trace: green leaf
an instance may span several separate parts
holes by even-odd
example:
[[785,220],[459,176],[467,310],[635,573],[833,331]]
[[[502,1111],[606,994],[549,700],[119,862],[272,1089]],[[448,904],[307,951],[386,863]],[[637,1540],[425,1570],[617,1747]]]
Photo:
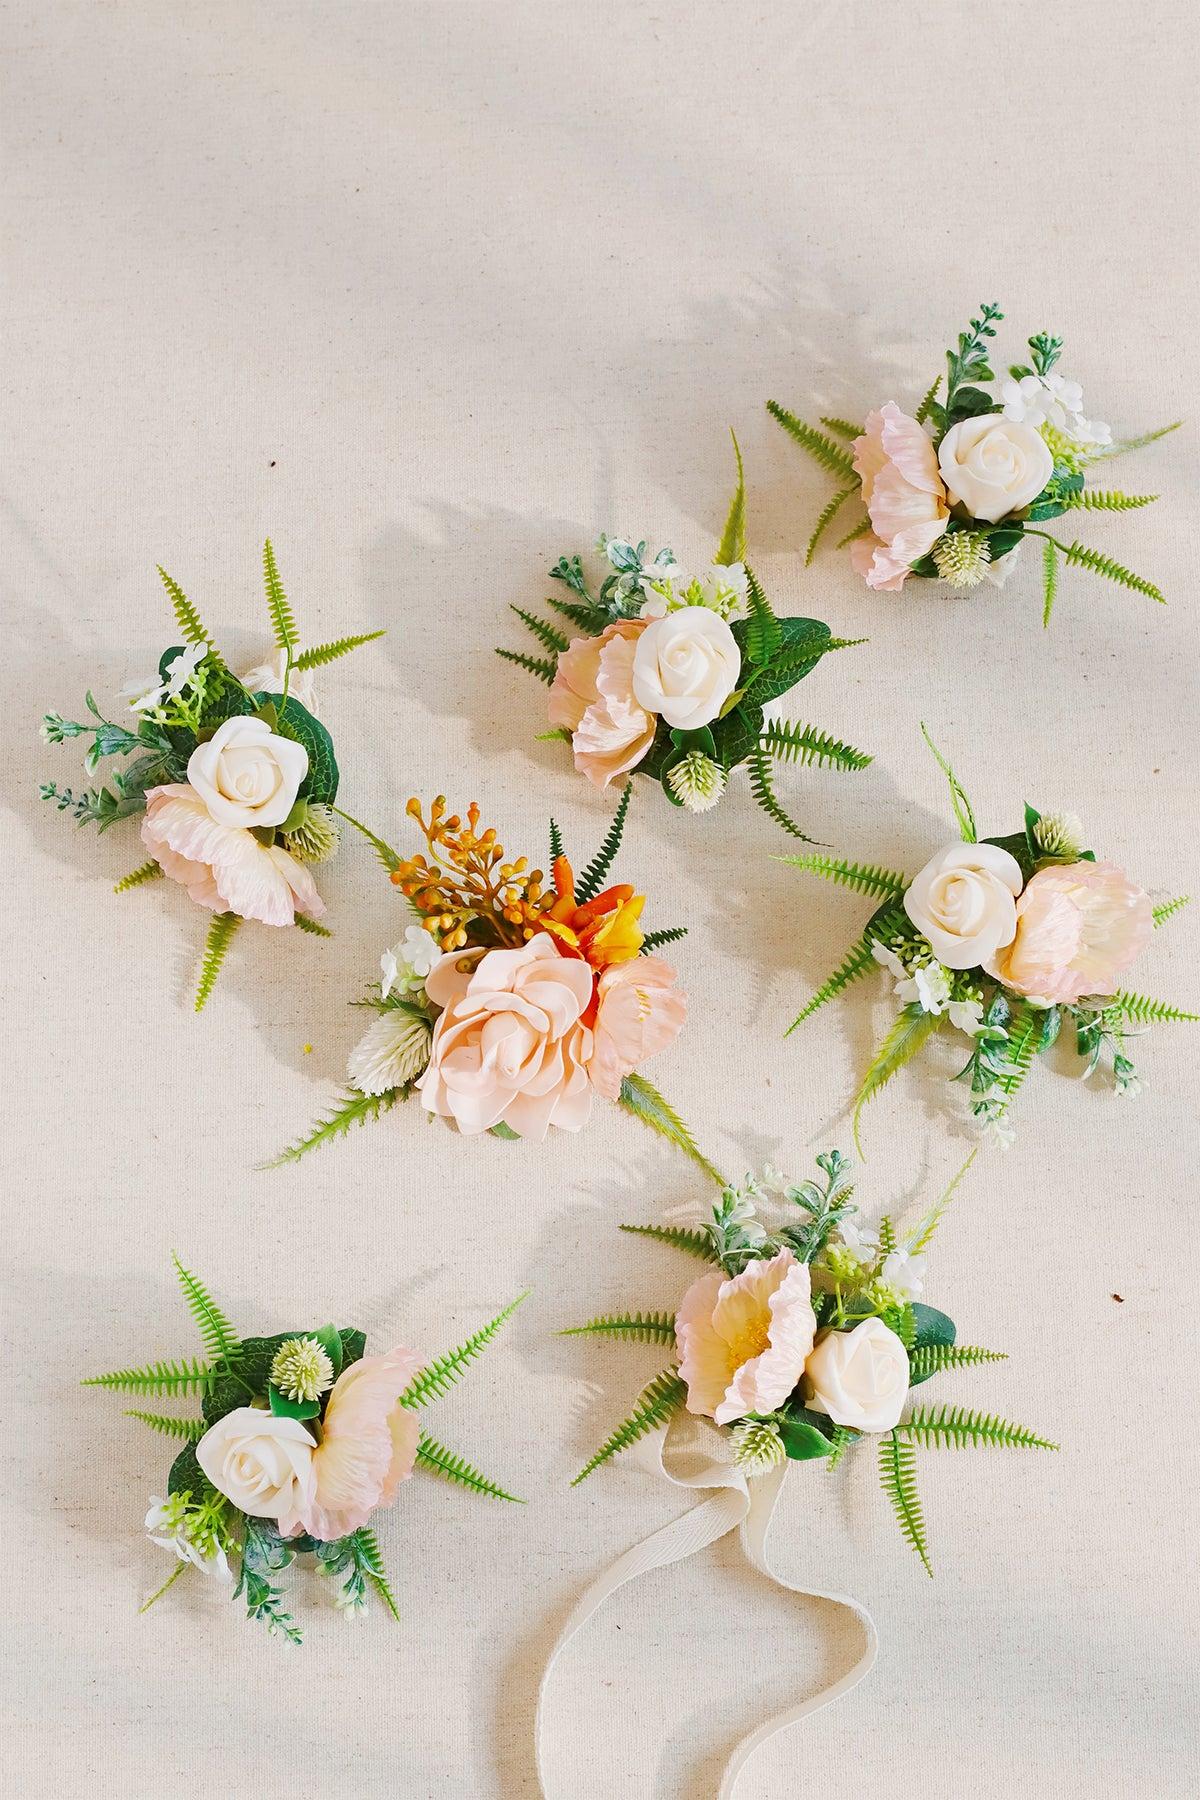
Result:
[[1157,586],[1136,574],[1115,560],[1090,547],[1074,540],[1069,546],[1046,534],[1041,534],[1060,551],[1068,564],[1086,569],[1127,588],[1153,599],[1162,604],[1166,604],[1165,596]]
[[832,438],[810,426],[771,399],[767,404],[767,411],[807,453],[831,474],[845,481],[858,481],[850,453]]
[[1054,541],[1047,537],[1043,544],[1043,627],[1048,627],[1057,595],[1058,583],[1058,564],[1057,551]]
[[188,1307],[199,1330],[207,1354],[213,1360],[228,1361],[237,1357],[241,1346],[237,1334],[202,1282],[182,1265],[176,1253],[172,1252],[172,1258]]
[[780,1416],[777,1422],[780,1435],[789,1459],[800,1461],[812,1460],[828,1456],[832,1449],[832,1439],[814,1425],[803,1420],[788,1416]]
[[806,547],[805,556],[805,566],[811,566],[820,540],[843,504],[856,493],[856,483],[838,490],[826,504],[818,516]]
[[904,874],[875,865],[863,865],[815,852],[775,857],[777,861],[813,874],[867,896],[888,900],[900,898],[910,885],[910,878]]
[[337,816],[349,824],[371,843],[381,864],[390,875],[399,871],[402,859],[388,844],[357,819],[335,805],[332,809]]
[[202,1394],[208,1390],[214,1372],[208,1363],[193,1359],[189,1361],[159,1361],[137,1369],[127,1368],[84,1379],[80,1385],[98,1387],[113,1391],[127,1391],[147,1395],[179,1396],[194,1392]]
[[680,1117],[653,1086],[639,1074],[632,1073],[623,1078],[618,1103],[650,1129],[676,1145],[722,1189],[727,1185],[724,1177],[702,1153]]
[[198,1014],[207,1003],[235,932],[242,921],[237,913],[225,912],[214,915],[207,932],[194,1002],[194,1010]]
[[494,653],[503,659],[510,662],[532,674],[549,686],[553,683],[557,669],[557,663],[544,659],[537,659],[520,652],[511,651],[504,648],[496,648]]
[[292,666],[298,671],[304,671],[329,664],[359,648],[386,635],[386,629],[379,629],[367,633],[352,635],[306,649],[296,656]]
[[1006,1354],[975,1346],[961,1346],[943,1343],[930,1343],[913,1349],[910,1355],[910,1386],[918,1385],[938,1373],[950,1368],[975,1365],[1007,1359]]
[[952,767],[941,754],[931,737],[925,725],[922,721],[921,730],[926,743],[946,777],[949,785],[952,805],[963,842],[974,844],[978,841],[975,817],[969,801]]
[[787,832],[798,840],[808,843],[815,841],[799,827],[783,807],[775,794],[770,762],[760,743],[753,748],[749,760],[749,774],[751,790],[756,801],[765,813]]
[[194,1444],[188,1444],[176,1457],[169,1471],[167,1489],[168,1494],[187,1493],[198,1500],[211,1488],[197,1461]]
[[1130,495],[1118,490],[1106,490],[1078,488],[1063,496],[1063,510],[1085,509],[1094,511],[1123,512],[1142,508],[1158,500],[1160,496],[1156,494],[1140,494]]
[[747,602],[750,613],[744,623],[744,659],[755,668],[768,664],[784,644],[782,627],[752,569],[747,566]]
[[864,1108],[919,1050],[941,1023],[940,1016],[923,1012],[915,1002],[903,1009],[877,1051],[869,1066],[855,1102],[853,1116],[853,1136],[859,1155],[863,1156],[860,1134],[860,1120]]
[[486,1324],[453,1350],[434,1359],[417,1373],[399,1398],[399,1403],[413,1409],[418,1409],[443,1396],[458,1382],[527,1296],[524,1292]]
[[524,1502],[484,1475],[470,1463],[449,1450],[426,1432],[422,1431],[418,1443],[415,1464],[456,1484],[489,1497],[520,1504]]
[[659,1342],[674,1347],[676,1334],[674,1315],[662,1312],[647,1313],[637,1312],[597,1317],[582,1326],[564,1329],[559,1335],[594,1335],[618,1337],[640,1342]]
[[397,1099],[405,1097],[402,1090],[390,1090],[381,1095],[371,1096],[352,1090],[339,1098],[332,1111],[315,1124],[306,1135],[296,1141],[263,1167],[276,1168],[286,1163],[298,1161],[305,1154],[323,1144],[345,1135],[353,1125],[362,1125],[390,1110]]
[[914,416],[918,423],[923,424],[929,417],[935,401],[941,382],[942,377],[939,372],[930,386],[919,404]]
[[273,1416],[290,1418],[302,1421],[319,1415],[321,1411],[321,1403],[320,1399],[310,1400],[293,1400],[273,1383],[268,1383],[268,1393],[269,1409]]
[[719,1264],[719,1259],[708,1233],[702,1229],[650,1224],[640,1225],[621,1223],[617,1229],[628,1233],[646,1237],[670,1246],[711,1264]]
[[141,865],[121,879],[114,887],[114,894],[122,894],[148,882],[161,878],[164,872],[158,862],[152,859]]
[[648,932],[644,936],[640,954],[646,955],[665,945],[682,940],[687,935],[688,927],[668,927]]
[[1157,928],[1165,923],[1190,903],[1192,897],[1186,894],[1174,897],[1164,902],[1154,906],[1152,914],[1154,927]]
[[920,1302],[912,1302],[912,1309],[915,1326],[912,1349],[916,1350],[937,1346],[949,1347],[955,1343],[956,1329],[954,1322],[946,1313]]
[[851,949],[838,967],[810,999],[787,1030],[786,1037],[821,1007],[857,980],[878,966],[873,953],[874,935],[867,931]]
[[571,1486],[577,1486],[596,1468],[664,1423],[684,1405],[687,1390],[675,1367],[671,1366],[653,1379],[643,1390],[633,1411],[615,1430],[574,1479]]
[[910,1254],[918,1254],[928,1246],[951,1203],[961,1182],[972,1166],[978,1154],[979,1145],[971,1152],[963,1164],[922,1222],[917,1234],[907,1245]]
[[760,741],[763,749],[776,760],[807,766],[837,767],[849,771],[861,771],[871,764],[873,757],[814,728],[795,723],[773,723],[767,726]]
[[1058,1445],[1037,1435],[1031,1430],[998,1417],[953,1406],[943,1405],[937,1408],[917,1407],[896,1429],[910,1439],[927,1447],[967,1447],[979,1445],[994,1445],[1012,1447],[1058,1449]]
[[[778,619],[782,642],[779,649],[768,665],[753,677],[742,691],[739,704],[745,707],[762,707],[787,692],[812,671],[824,655],[837,648],[848,647],[863,640],[840,640],[832,637],[828,626],[821,621],[800,617],[786,617]],[[743,655],[744,665],[748,659],[749,620],[738,620],[731,629]]]
[[737,467],[737,484],[714,560],[715,564],[727,567],[745,559],[745,495],[744,472],[742,456],[736,435],[731,431]]
[[203,1419],[182,1419],[129,1408],[125,1415],[137,1419],[162,1434],[195,1443],[208,1429]]
[[1172,1022],[1200,1022],[1200,1014],[1185,1011],[1151,997],[1119,989],[1105,1004],[1106,1010],[1118,1013],[1140,1024],[1148,1024]]
[[176,582],[158,565],[158,572],[171,601],[175,618],[180,630],[188,644],[205,644],[212,648],[212,639],[193,605]]
[[326,939],[331,939],[334,934],[326,927],[302,912],[297,911],[294,916],[294,922],[297,927],[307,934],[316,936]]
[[264,542],[263,567],[267,606],[277,646],[287,652],[289,667],[298,641],[297,626],[280,578],[272,545],[269,538]]
[[620,848],[632,793],[632,780],[625,782],[615,815],[597,854],[582,872],[575,885],[576,900],[581,903],[588,901],[599,893]]
[[825,428],[836,436],[851,441],[864,434],[864,427],[842,418],[822,415],[820,422]]
[[711,728],[717,759],[727,772],[745,760],[752,752],[759,741],[763,730],[763,711],[759,705],[747,706],[742,702],[712,724]]
[[545,648],[551,651],[556,657],[569,648],[569,641],[567,637],[546,621],[518,606],[510,604],[510,608]]
[[299,797],[315,804],[332,804],[337,798],[339,773],[331,737],[326,727],[293,696],[289,695],[285,703],[282,696],[260,693],[258,699],[271,701],[276,706],[278,733],[302,745],[309,755],[309,766],[299,789]]
[[891,1503],[903,1536],[919,1557],[927,1573],[932,1577],[932,1567],[929,1559],[923,1514],[915,1480],[915,1452],[911,1443],[901,1438],[895,1429],[879,1439],[879,1460],[881,1484]]

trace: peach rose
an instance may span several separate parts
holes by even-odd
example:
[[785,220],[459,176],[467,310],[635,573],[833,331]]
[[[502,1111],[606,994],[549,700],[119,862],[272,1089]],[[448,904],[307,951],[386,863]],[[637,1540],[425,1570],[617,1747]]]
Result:
[[675,972],[663,959],[640,956],[608,968],[598,983],[598,1008],[593,1029],[595,1046],[587,1068],[593,1087],[607,1099],[617,1100],[623,1078],[649,1057],[669,1047],[686,1018],[686,997],[674,988]]
[[575,767],[601,790],[641,761],[653,741],[657,720],[636,701],[633,690],[633,662],[637,639],[645,628],[646,620],[620,620],[608,626],[599,636],[576,638],[559,657],[549,703],[550,724],[571,731]]
[[810,1269],[785,1248],[769,1260],[754,1261],[742,1274],[729,1279],[717,1272],[700,1277],[685,1294],[675,1320],[680,1374],[687,1386],[687,1410],[727,1425],[751,1413],[769,1413],[781,1407],[799,1383],[815,1340],[816,1318],[811,1302]]
[[852,565],[872,589],[899,591],[913,564],[929,553],[945,530],[949,510],[933,444],[921,425],[890,402],[867,415],[864,434],[854,440],[851,453],[874,534],[857,539],[851,546]]
[[299,1503],[303,1527],[314,1539],[334,1541],[366,1525],[375,1508],[393,1502],[398,1485],[412,1473],[420,1430],[416,1413],[398,1401],[423,1363],[420,1357],[409,1349],[397,1348],[385,1355],[365,1357],[351,1364],[336,1380],[326,1405],[320,1442],[312,1454],[312,1489]]
[[1153,934],[1153,913],[1150,897],[1112,863],[1081,862],[1047,868],[1034,875],[1016,904],[1017,926],[1014,939],[983,964],[989,973],[1013,991],[1048,1005],[1073,1003],[1086,996],[1108,996],[1116,990],[1118,976],[1136,959]]
[[522,948],[444,957],[427,979],[424,990],[431,1001],[444,1009],[436,1020],[428,1065],[417,1086],[427,1110],[453,1119],[463,1134],[476,1134],[503,1122],[519,1135],[542,1141],[550,1124],[572,1131],[580,1130],[591,1113],[592,1092],[586,1069],[593,1053],[593,1033],[581,1020],[593,996],[593,975],[585,961],[560,954],[551,935],[539,933]]
[[166,875],[183,885],[193,900],[217,912],[227,911],[271,925],[291,926],[298,912],[317,919],[326,911],[309,871],[280,846],[263,846],[250,829],[216,822],[200,794],[187,783],[162,785],[147,792],[141,839]]

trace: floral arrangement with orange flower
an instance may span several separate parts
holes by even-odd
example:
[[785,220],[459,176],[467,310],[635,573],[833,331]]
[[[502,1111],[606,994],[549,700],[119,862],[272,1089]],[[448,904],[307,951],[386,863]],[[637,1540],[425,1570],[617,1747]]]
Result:
[[776,704],[831,651],[863,640],[835,640],[826,624],[805,617],[777,617],[745,561],[745,491],[740,450],[737,488],[712,567],[697,576],[686,574],[668,548],[648,557],[647,545],[602,536],[599,547],[606,571],[594,592],[578,556],[561,558],[549,573],[568,590],[571,598],[548,598],[547,604],[583,634],[575,637],[520,607],[512,608],[549,654],[543,658],[499,648],[496,653],[544,681],[550,689],[548,734],[571,745],[576,769],[601,790],[630,774],[659,781],[669,802],[692,813],[708,812],[723,797],[732,769],[746,763],[753,795],[766,812],[791,835],[810,842],[776,796],[773,767],[779,763],[814,764],[856,771],[869,765],[871,757],[815,728],[775,718]]
[[1128,1051],[1130,1039],[1157,1023],[1200,1020],[1195,1014],[1121,986],[1122,979],[1147,947],[1154,931],[1189,903],[1184,895],[1157,903],[1119,868],[1084,847],[1082,826],[1072,813],[1042,814],[1027,804],[1022,832],[980,840],[972,807],[956,775],[924,735],[947,778],[961,839],[937,852],[915,876],[814,853],[784,857],[782,861],[879,900],[878,908],[841,964],[808,1002],[789,1031],[879,964],[893,977],[901,1011],[870,1063],[854,1105],[855,1141],[863,1108],[941,1028],[948,1026],[972,1040],[970,1056],[955,1078],[968,1085],[975,1122],[1004,1145],[1012,1140],[1007,1111],[1037,1058],[1056,1042],[1065,1023],[1072,1027],[1084,1079],[1108,1062],[1117,1094],[1133,1098],[1141,1084]]
[[184,1297],[200,1331],[205,1357],[152,1363],[91,1378],[83,1384],[135,1395],[141,1400],[198,1398],[202,1415],[195,1419],[134,1408],[129,1415],[184,1445],[171,1465],[164,1498],[152,1497],[145,1523],[152,1542],[176,1556],[176,1568],[140,1610],[145,1611],[190,1569],[229,1581],[231,1557],[239,1570],[233,1598],[244,1597],[248,1615],[297,1644],[302,1639],[276,1577],[301,1554],[313,1555],[318,1570],[338,1583],[337,1604],[350,1616],[364,1614],[373,1588],[394,1618],[400,1617],[372,1522],[418,1466],[488,1497],[514,1502],[514,1497],[424,1430],[420,1414],[458,1382],[521,1302],[517,1300],[455,1349],[430,1361],[404,1347],[368,1357],[362,1330],[332,1326],[240,1339],[206,1287],[174,1258]]
[[263,558],[266,599],[276,647],[262,663],[238,676],[222,657],[193,604],[166,571],[160,570],[184,644],[164,651],[155,677],[127,685],[121,695],[134,719],[128,724],[107,720],[88,691],[89,724],[45,714],[41,731],[50,744],[89,737],[84,766],[91,776],[107,758],[126,759],[104,784],[78,792],[51,782],[41,786],[41,797],[102,832],[119,821],[142,815],[141,836],[150,858],[116,884],[119,895],[166,875],[182,886],[194,902],[212,913],[195,998],[197,1012],[209,997],[237,926],[245,919],[331,936],[320,922],[325,910],[311,870],[333,858],[339,848],[338,769],[331,736],[317,716],[313,671],[384,635],[377,630],[301,650],[294,616],[268,539]]
[[721,1182],[678,1115],[640,1072],[643,1062],[671,1046],[687,1015],[672,967],[652,952],[686,934],[678,927],[645,932],[640,922],[646,898],[624,883],[605,885],[620,846],[631,794],[628,784],[597,856],[576,877],[554,821],[550,824],[550,877],[523,856],[510,858],[474,803],[461,818],[440,795],[426,812],[417,797],[406,808],[425,838],[425,850],[405,859],[370,833],[379,855],[419,920],[381,959],[381,980],[364,1003],[378,1014],[348,1060],[349,1092],[331,1113],[277,1160],[290,1161],[410,1096],[464,1134],[543,1140],[551,1127],[576,1133],[589,1121],[595,1095],[616,1102],[675,1144]]
[[1041,541],[1044,626],[1050,623],[1063,564],[1083,568],[1160,602],[1165,598],[1156,586],[1107,555],[1073,538],[1069,543],[1042,528],[1045,522],[1079,511],[1124,513],[1142,508],[1158,497],[1085,485],[1088,471],[1096,465],[1157,440],[1177,427],[1178,422],[1129,440],[1115,442],[1109,425],[1085,417],[1082,387],[1057,371],[1063,339],[1042,332],[1028,339],[1029,361],[1011,366],[1007,378],[998,382],[990,365],[990,343],[1003,313],[987,303],[947,354],[946,386],[937,377],[911,416],[891,401],[868,413],[863,426],[823,416],[821,432],[771,400],[771,415],[838,482],[838,490],[820,513],[807,545],[806,564],[844,504],[858,500],[867,514],[837,545],[849,546],[852,565],[871,589],[896,593],[911,575],[944,581],[955,593],[1007,582],[1028,538]]
[[881,1481],[905,1538],[932,1575],[915,1473],[917,1448],[987,1445],[1051,1449],[1058,1447],[1025,1427],[953,1404],[913,1405],[913,1390],[936,1374],[1004,1359],[1004,1353],[958,1342],[953,1319],[922,1301],[928,1247],[971,1159],[928,1213],[908,1231],[885,1215],[874,1228],[863,1222],[852,1200],[851,1165],[835,1150],[816,1158],[823,1179],[794,1184],[773,1169],[725,1190],[703,1225],[621,1225],[621,1229],[667,1243],[713,1266],[689,1287],[674,1311],[639,1311],[601,1316],[563,1334],[624,1338],[668,1346],[673,1361],[646,1385],[634,1409],[574,1478],[576,1485],[602,1464],[683,1411],[710,1420],[728,1436],[734,1465],[751,1479],[790,1461],[823,1461],[830,1470],[864,1437],[877,1444]]

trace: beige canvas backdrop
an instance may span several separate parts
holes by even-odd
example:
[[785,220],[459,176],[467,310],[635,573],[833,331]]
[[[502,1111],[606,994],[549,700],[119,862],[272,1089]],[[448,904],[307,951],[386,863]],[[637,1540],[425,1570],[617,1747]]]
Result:
[[[579,1585],[683,1504],[634,1468],[615,1466],[574,1493],[566,1480],[662,1360],[652,1349],[558,1339],[556,1329],[610,1306],[672,1306],[690,1268],[614,1229],[697,1196],[692,1170],[613,1110],[543,1146],[460,1141],[408,1109],[286,1174],[254,1170],[322,1107],[363,1018],[347,1008],[404,918],[365,847],[352,841],[323,879],[335,941],[245,930],[202,1019],[188,1005],[203,920],[173,885],[114,899],[111,883],[141,859],[134,833],[82,834],[37,801],[39,779],[79,780],[76,753],[37,744],[36,716],[150,668],[171,633],[153,564],[170,567],[236,658],[262,644],[258,556],[268,532],[310,640],[384,624],[389,635],[322,681],[350,808],[402,842],[409,793],[478,797],[510,846],[540,854],[551,808],[579,854],[596,845],[610,809],[536,735],[544,696],[490,649],[522,640],[507,603],[537,603],[551,562],[610,529],[708,559],[731,486],[730,424],[745,446],[753,558],[778,604],[872,641],[830,660],[789,701],[791,711],[876,753],[865,775],[787,774],[785,799],[818,839],[911,868],[947,837],[946,792],[916,733],[921,717],[955,759],[987,829],[1011,829],[1024,800],[1078,809],[1098,844],[1161,894],[1195,886],[1195,425],[1112,471],[1125,487],[1164,495],[1154,512],[1087,522],[1087,536],[1161,582],[1169,609],[1071,572],[1045,636],[1036,570],[963,602],[922,587],[873,599],[832,552],[806,572],[797,551],[830,487],[764,415],[765,398],[854,417],[890,396],[912,405],[981,298],[1006,306],[1006,356],[1035,328],[1061,331],[1090,409],[1128,433],[1196,410],[1195,10],[1183,4],[620,5],[140,4],[4,4],[5,410],[6,1078],[3,1402],[5,1794],[237,1800],[510,1800],[534,1794],[530,1717],[540,1663]],[[871,1682],[759,1758],[747,1795],[918,1790],[929,1800],[1183,1796],[1194,1773],[1195,1157],[1199,1041],[1180,1027],[1145,1045],[1148,1092],[1130,1108],[1050,1067],[1029,1085],[1013,1150],[983,1158],[933,1254],[928,1294],[1010,1362],[945,1383],[944,1395],[1030,1420],[1063,1442],[1058,1457],[927,1455],[921,1480],[938,1578],[931,1583],[897,1536],[867,1455],[840,1480],[800,1467],[782,1504],[777,1555],[789,1576],[848,1587],[877,1611],[884,1651]],[[437,1416],[435,1430],[529,1499],[505,1509],[420,1477],[380,1529],[403,1619],[348,1628],[307,1580],[303,1651],[273,1643],[197,1580],[142,1619],[136,1607],[167,1570],[139,1527],[170,1453],[79,1376],[193,1346],[168,1261],[177,1246],[248,1333],[330,1315],[434,1352],[530,1287],[514,1326]],[[688,1035],[652,1070],[722,1166],[808,1168],[816,1150],[848,1141],[845,1102],[886,1007],[870,986],[784,1044],[782,1030],[858,929],[867,908],[770,860],[787,846],[737,781],[720,810],[691,822],[639,791],[621,870],[650,892],[652,920],[691,926],[677,959],[693,1003]],[[562,1668],[560,1782],[577,1800],[703,1800],[732,1741],[767,1710],[838,1675],[856,1648],[834,1615],[769,1589],[730,1543],[621,1597]],[[904,1076],[870,1114],[861,1198],[870,1210],[935,1191],[965,1154],[930,1074]],[[1186,914],[1146,955],[1140,985],[1200,1005],[1199,921]]]

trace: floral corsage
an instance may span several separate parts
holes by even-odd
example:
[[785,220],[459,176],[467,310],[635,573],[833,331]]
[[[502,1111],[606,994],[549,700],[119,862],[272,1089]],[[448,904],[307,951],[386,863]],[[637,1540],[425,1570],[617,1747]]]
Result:
[[319,1572],[338,1581],[337,1605],[351,1614],[363,1614],[372,1587],[395,1618],[399,1615],[372,1524],[376,1509],[393,1505],[399,1485],[419,1466],[491,1498],[516,1499],[422,1429],[419,1413],[459,1380],[521,1302],[517,1301],[448,1354],[429,1361],[405,1347],[367,1357],[363,1331],[328,1326],[241,1340],[206,1288],[175,1259],[183,1294],[204,1341],[204,1359],[156,1362],[92,1378],[83,1384],[133,1394],[142,1399],[197,1397],[202,1413],[197,1420],[135,1408],[128,1415],[183,1443],[169,1472],[165,1497],[152,1497],[145,1525],[151,1540],[179,1559],[173,1572],[140,1610],[152,1604],[190,1568],[231,1580],[230,1557],[239,1571],[233,1598],[244,1597],[249,1616],[296,1643],[302,1641],[276,1577],[300,1554],[312,1554]]
[[837,546],[849,546],[853,567],[873,590],[897,592],[910,575],[943,580],[955,592],[1007,581],[1027,537],[1041,542],[1044,625],[1050,622],[1062,564],[1080,567],[1162,602],[1161,590],[1110,557],[1074,539],[1068,542],[1042,528],[1045,522],[1079,511],[1127,512],[1158,498],[1085,485],[1088,469],[1176,430],[1177,423],[1116,443],[1108,425],[1085,417],[1081,386],[1057,372],[1063,340],[1041,332],[1028,340],[1030,362],[1011,366],[1007,379],[998,382],[990,366],[990,343],[1003,314],[989,303],[947,354],[946,386],[938,376],[911,417],[891,401],[868,414],[862,427],[826,416],[821,432],[771,400],[767,408],[779,423],[838,482],[838,490],[822,510],[807,545],[806,562],[811,562],[819,541],[846,502],[860,501],[867,515]]
[[426,815],[415,797],[406,808],[424,834],[427,850],[404,860],[372,834],[378,854],[419,920],[381,959],[381,980],[364,1003],[378,1014],[349,1058],[349,1094],[278,1161],[292,1160],[415,1093],[426,1110],[445,1119],[461,1133],[544,1139],[550,1126],[576,1133],[587,1123],[596,1094],[620,1104],[722,1181],[673,1109],[639,1071],[644,1061],[671,1046],[687,1015],[672,967],[651,952],[686,935],[679,926],[644,933],[640,919],[646,899],[627,884],[604,886],[620,845],[630,798],[629,784],[597,855],[576,878],[553,820],[550,827],[550,879],[523,856],[509,861],[494,829],[482,828],[477,804],[462,819],[438,796]]
[[128,817],[142,815],[141,837],[150,859],[122,879],[115,888],[121,894],[166,874],[212,914],[194,1002],[198,1012],[210,995],[234,931],[243,918],[330,936],[319,922],[325,911],[311,869],[331,859],[339,846],[338,769],[330,733],[317,717],[312,671],[383,635],[379,630],[300,650],[295,620],[268,540],[264,547],[264,577],[275,648],[261,664],[239,676],[230,671],[193,605],[173,579],[160,569],[184,644],[164,651],[155,677],[129,685],[122,694],[132,718],[129,724],[108,721],[89,692],[85,697],[93,722],[82,723],[47,713],[41,727],[48,743],[90,736],[84,764],[90,776],[106,758],[126,759],[104,784],[79,791],[44,783],[41,797],[102,831]]
[[862,1437],[875,1440],[882,1483],[905,1538],[932,1574],[915,1474],[917,1448],[989,1446],[1054,1449],[1055,1445],[1023,1426],[956,1405],[913,1404],[913,1390],[935,1374],[1003,1359],[1004,1353],[958,1343],[953,1319],[922,1301],[927,1248],[966,1168],[908,1235],[885,1216],[874,1229],[865,1225],[851,1199],[850,1165],[836,1150],[816,1158],[823,1179],[792,1185],[774,1171],[725,1191],[704,1226],[622,1225],[623,1229],[672,1245],[714,1266],[689,1287],[675,1311],[631,1312],[600,1317],[567,1333],[629,1338],[668,1346],[674,1360],[645,1387],[634,1409],[576,1476],[576,1484],[607,1460],[685,1410],[728,1432],[733,1465],[752,1478],[786,1463],[822,1460],[832,1470]]
[[578,556],[562,558],[549,573],[570,595],[546,603],[583,634],[573,637],[523,608],[513,608],[548,653],[542,658],[499,648],[497,654],[529,671],[550,686],[548,736],[571,744],[576,769],[602,790],[630,773],[658,780],[671,803],[699,814],[720,801],[733,768],[747,763],[752,793],[768,815],[797,838],[806,838],[775,795],[774,764],[787,761],[861,771],[872,758],[812,727],[768,716],[779,699],[810,673],[827,652],[864,640],[835,640],[826,624],[809,618],[776,616],[745,559],[745,498],[740,451],[737,488],[713,565],[700,575],[685,574],[668,548],[649,558],[646,543],[600,538],[606,572],[593,593]]
[[946,1023],[973,1041],[968,1061],[955,1078],[969,1085],[974,1119],[1002,1143],[1012,1140],[1005,1115],[1037,1056],[1055,1043],[1065,1022],[1072,1026],[1085,1079],[1107,1059],[1117,1093],[1132,1097],[1140,1086],[1127,1043],[1155,1023],[1200,1020],[1199,1015],[1124,988],[1119,982],[1150,941],[1153,931],[1188,903],[1185,895],[1157,904],[1121,870],[1084,847],[1081,824],[1072,814],[1041,814],[1027,804],[1024,831],[980,841],[972,808],[957,778],[925,735],[947,777],[961,839],[932,856],[915,878],[883,868],[810,853],[780,859],[879,901],[862,935],[789,1029],[880,964],[893,978],[901,1010],[867,1069],[854,1106],[855,1140],[863,1107],[930,1038]]

